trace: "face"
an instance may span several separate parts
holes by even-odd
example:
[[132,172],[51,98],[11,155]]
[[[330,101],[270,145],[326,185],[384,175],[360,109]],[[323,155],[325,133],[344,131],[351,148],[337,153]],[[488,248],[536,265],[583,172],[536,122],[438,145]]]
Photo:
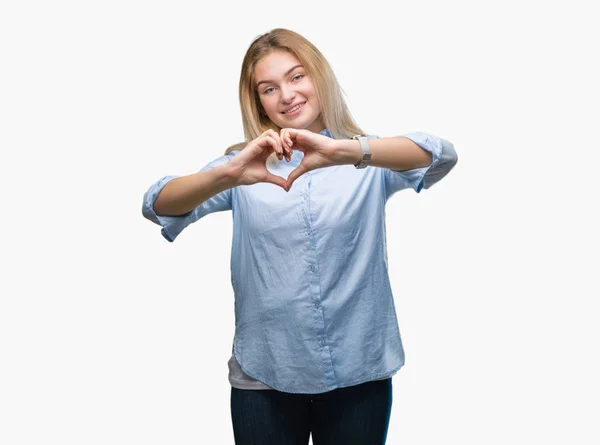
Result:
[[[306,71],[295,56],[285,51],[274,51],[259,60],[255,68],[255,77],[257,84],[257,92],[261,103],[269,119],[281,128],[307,129],[316,133],[320,132],[325,128],[321,115],[321,107],[313,84]],[[297,105],[301,105],[299,109],[286,112]]]

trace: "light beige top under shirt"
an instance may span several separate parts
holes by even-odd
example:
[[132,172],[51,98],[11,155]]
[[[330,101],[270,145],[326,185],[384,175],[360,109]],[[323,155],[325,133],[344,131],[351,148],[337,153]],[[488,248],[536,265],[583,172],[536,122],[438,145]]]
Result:
[[[262,390],[275,389],[255,379],[244,373],[235,357],[233,353],[228,362],[229,374],[228,378],[231,386],[239,389]],[[397,373],[395,373],[387,377],[380,378],[375,380],[383,380],[391,377]]]

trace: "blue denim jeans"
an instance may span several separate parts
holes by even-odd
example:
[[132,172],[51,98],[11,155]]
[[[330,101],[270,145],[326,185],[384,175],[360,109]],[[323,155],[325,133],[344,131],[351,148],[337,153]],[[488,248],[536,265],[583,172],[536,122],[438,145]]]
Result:
[[287,393],[274,390],[247,390],[231,387],[231,412],[235,442],[236,445],[308,445],[311,433],[313,445],[385,445],[392,404],[392,377],[384,380],[375,380],[318,394],[305,394]]

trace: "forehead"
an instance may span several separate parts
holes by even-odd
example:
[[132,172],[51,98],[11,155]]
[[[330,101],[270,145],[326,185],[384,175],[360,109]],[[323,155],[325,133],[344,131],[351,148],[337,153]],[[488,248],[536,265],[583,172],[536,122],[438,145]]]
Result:
[[255,70],[254,71],[256,82],[260,82],[262,80],[273,80],[281,77],[293,66],[300,64],[300,61],[291,53],[284,51],[273,51],[259,60],[255,66]]

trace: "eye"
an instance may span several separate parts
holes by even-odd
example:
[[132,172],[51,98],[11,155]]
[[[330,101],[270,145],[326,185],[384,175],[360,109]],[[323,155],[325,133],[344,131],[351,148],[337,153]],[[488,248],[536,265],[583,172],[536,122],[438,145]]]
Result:
[[[292,80],[294,80],[298,79],[299,80],[305,76],[302,74],[298,74],[294,76]],[[271,90],[275,89],[273,87],[269,87],[263,91],[263,94],[270,94],[270,90]]]

